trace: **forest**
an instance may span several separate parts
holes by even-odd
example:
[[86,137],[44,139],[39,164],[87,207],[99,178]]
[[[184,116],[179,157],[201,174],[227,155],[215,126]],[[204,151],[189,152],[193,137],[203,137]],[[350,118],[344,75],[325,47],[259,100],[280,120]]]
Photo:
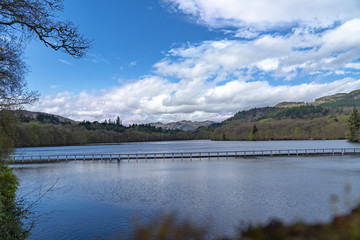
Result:
[[128,126],[124,126],[118,121],[91,122],[87,121],[79,122],[70,122],[62,121],[53,115],[43,113],[39,113],[35,118],[25,117],[20,115],[16,124],[15,137],[15,147],[47,146],[78,145],[93,143],[133,142],[152,141],[185,140],[192,139],[192,133],[179,130],[165,130],[151,126],[150,124],[135,124]]
[[[125,127],[119,118],[113,120],[109,119],[101,123],[97,121],[91,122],[87,121],[77,122],[51,114],[39,113],[32,116],[25,116],[20,112],[16,113],[15,136],[15,147],[22,147],[45,146],[79,145],[94,143],[132,142],[155,141],[184,140],[206,139],[217,140],[314,140],[350,139],[350,124],[349,120],[353,110],[349,107],[345,108],[338,108],[307,105],[283,108],[273,107],[256,108],[240,112],[222,122],[213,124],[190,131],[164,129],[147,124],[133,124]],[[355,142],[359,138],[352,137]],[[354,131],[360,131],[356,126]]]

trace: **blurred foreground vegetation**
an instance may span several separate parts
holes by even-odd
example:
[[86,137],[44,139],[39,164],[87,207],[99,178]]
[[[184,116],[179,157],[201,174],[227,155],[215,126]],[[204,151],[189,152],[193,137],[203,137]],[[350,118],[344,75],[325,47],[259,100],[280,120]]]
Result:
[[223,240],[227,239],[248,240],[283,240],[287,239],[306,240],[310,239],[323,240],[356,240],[360,239],[360,204],[348,215],[335,217],[332,222],[325,224],[318,224],[310,225],[299,222],[292,225],[286,225],[278,221],[273,221],[264,226],[251,226],[246,229],[241,231],[235,236],[231,238],[225,237],[209,237],[208,232],[206,227],[193,224],[187,221],[177,221],[175,216],[171,215],[160,221],[153,221],[147,224],[135,226],[135,229],[132,236],[132,239],[143,240],[191,240],[216,239]]

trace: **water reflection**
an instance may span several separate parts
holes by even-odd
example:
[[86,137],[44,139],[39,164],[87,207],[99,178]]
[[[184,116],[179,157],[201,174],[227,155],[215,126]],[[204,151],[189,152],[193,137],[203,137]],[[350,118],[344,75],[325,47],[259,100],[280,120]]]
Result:
[[359,147],[359,145],[355,143],[350,143],[345,140],[323,140],[305,141],[301,140],[297,141],[223,141],[198,140],[192,141],[170,141],[156,142],[134,143],[104,144],[96,144],[81,146],[44,147],[26,148],[20,148],[16,149],[16,154],[37,155],[78,154],[76,155],[89,154],[97,154],[142,153],[183,152],[197,152],[220,151],[225,151],[272,150],[297,149],[307,149],[338,148],[352,148]]
[[[275,217],[289,223],[301,219],[311,223],[330,220],[333,214],[330,197],[333,193],[341,197],[338,204],[340,212],[346,212],[351,208],[345,203],[346,199],[358,200],[360,196],[360,158],[353,156],[335,156],[333,157],[319,157],[238,159],[202,161],[158,161],[121,163],[109,162],[75,162],[52,164],[14,166],[14,171],[20,179],[21,184],[20,191],[24,193],[41,185],[48,186],[56,182],[57,190],[49,193],[46,201],[41,204],[37,210],[43,212],[56,212],[49,215],[50,219],[37,225],[31,239],[90,239],[96,236],[109,237],[119,232],[123,236],[128,236],[131,225],[131,218],[139,214],[143,216],[145,220],[162,213],[178,212],[180,218],[187,218],[201,224],[209,224],[214,235],[232,235],[240,223],[264,223]],[[344,187],[350,183],[353,190],[344,197]],[[36,194],[31,196],[36,199]]]

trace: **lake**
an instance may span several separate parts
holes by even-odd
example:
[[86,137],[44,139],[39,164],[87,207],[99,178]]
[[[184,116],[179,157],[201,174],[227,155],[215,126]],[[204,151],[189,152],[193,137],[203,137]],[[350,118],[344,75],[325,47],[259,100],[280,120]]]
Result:
[[[30,239],[94,239],[98,236],[105,240],[117,235],[121,239],[129,237],[133,219],[140,216],[144,222],[176,212],[180,219],[188,219],[196,223],[210,228],[210,237],[219,236],[233,236],[239,227],[245,227],[251,224],[264,224],[275,218],[290,223],[300,220],[313,223],[330,221],[334,214],[347,213],[360,199],[360,156],[289,157],[253,158],[203,161],[195,160],[176,161],[166,160],[130,162],[77,162],[23,165],[12,165],[14,172],[20,179],[19,195],[26,195],[29,200],[35,200],[51,186],[55,184],[54,189],[47,193],[40,203],[34,210],[39,217]],[[105,154],[132,153],[251,150],[333,148],[351,148],[360,146],[343,140],[329,141],[274,141],[238,142],[234,141],[218,142],[202,140],[200,141],[185,141],[111,144],[61,147],[27,148],[17,149],[17,153],[38,155],[61,154]],[[331,202],[332,196],[339,196],[339,202]]]

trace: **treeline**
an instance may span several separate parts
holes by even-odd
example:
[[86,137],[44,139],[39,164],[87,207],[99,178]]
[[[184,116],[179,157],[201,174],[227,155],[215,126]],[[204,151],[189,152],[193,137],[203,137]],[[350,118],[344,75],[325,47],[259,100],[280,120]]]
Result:
[[360,121],[360,117],[355,116],[355,120],[359,118],[359,123],[349,124],[350,114],[347,110],[309,105],[295,107],[283,108],[268,107],[252,109],[238,113],[233,117],[222,122],[199,128],[194,131],[168,130],[146,124],[135,124],[128,126],[123,125],[119,117],[114,121],[108,120],[101,123],[96,121],[94,122],[85,121],[78,123],[65,121],[61,121],[55,117],[46,114],[38,115],[32,119],[28,119],[21,117],[19,122],[16,126],[16,139],[15,143],[16,147],[78,145],[93,143],[131,142],[152,141],[185,140],[201,139],[222,140],[296,140],[321,139],[325,140],[338,139],[344,139],[348,138],[352,141],[358,141],[359,137]]
[[114,123],[82,122],[78,124],[66,124],[62,123],[58,124],[48,123],[42,123],[35,121],[31,121],[27,122],[20,122],[16,125],[15,138],[15,147],[22,147],[45,146],[78,145],[92,143],[102,143],[125,142],[157,141],[180,140],[188,140],[193,138],[192,133],[179,130],[165,130],[151,126],[148,124],[132,125],[128,127]]
[[[322,117],[323,118],[310,119],[287,119],[268,122],[247,122],[247,123],[235,121],[217,128],[211,132],[209,136],[211,140],[305,140],[314,139],[321,140],[342,139],[346,139],[346,125],[341,121],[336,121],[332,118]],[[253,130],[255,126],[256,131]]]
[[275,120],[286,119],[312,119],[321,117],[325,116],[329,113],[329,109],[318,106],[309,105],[307,106],[301,106],[289,108],[282,108],[282,109],[275,113],[269,114],[259,119],[260,120],[268,118],[277,119]]
[[319,106],[306,105],[297,107],[283,108],[278,108],[270,107],[253,109],[237,113],[234,117],[226,120],[221,123],[214,124],[207,127],[200,128],[196,130],[196,136],[200,136],[214,140],[288,140],[329,139],[346,139],[348,131],[348,115],[344,113],[342,109],[327,108]]

